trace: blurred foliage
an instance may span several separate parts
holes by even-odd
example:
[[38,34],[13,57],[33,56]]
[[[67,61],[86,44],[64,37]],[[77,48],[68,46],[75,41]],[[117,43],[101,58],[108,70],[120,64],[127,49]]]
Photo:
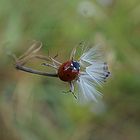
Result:
[[[0,140],[85,140],[140,140],[140,54],[140,4],[139,0],[128,0],[126,1],[118,0],[35,0],[0,0],[0,85]],[[71,50],[76,45],[82,40],[86,41],[92,44],[101,43],[106,47],[107,59],[109,63],[112,75],[102,90],[103,94],[103,100],[97,104],[92,104],[85,106],[80,106],[71,94],[63,94],[63,91],[69,88],[67,84],[57,79],[49,78],[25,73],[14,69],[13,62],[9,55],[10,53],[22,54],[29,46],[32,40],[38,40],[43,42],[43,47],[41,51],[46,55],[49,51],[51,55],[59,54],[58,59],[63,62],[63,61],[67,60]]]

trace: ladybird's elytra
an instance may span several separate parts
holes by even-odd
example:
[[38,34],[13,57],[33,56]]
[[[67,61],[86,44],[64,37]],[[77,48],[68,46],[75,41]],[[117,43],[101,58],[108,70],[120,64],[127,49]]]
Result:
[[66,81],[69,82],[73,80],[78,76],[80,67],[79,63],[75,61],[68,61],[64,63],[59,67],[58,72],[58,76],[62,81]]

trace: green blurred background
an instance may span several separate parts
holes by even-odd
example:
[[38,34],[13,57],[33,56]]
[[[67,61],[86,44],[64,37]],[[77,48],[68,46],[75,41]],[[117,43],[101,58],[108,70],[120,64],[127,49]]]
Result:
[[[138,0],[80,0],[0,0],[0,140],[140,140],[140,1]],[[13,62],[9,55],[10,53],[14,53],[18,55],[22,54],[29,46],[32,40],[37,40],[42,41],[43,45],[41,52],[44,54],[48,54],[48,50],[52,55],[59,54],[58,59],[63,62],[68,59],[68,57],[73,47],[77,45],[80,41],[86,41],[92,44],[102,43],[106,48],[107,59],[109,63],[111,72],[111,76],[101,91],[104,93],[102,101],[97,104],[92,104],[84,106],[78,104],[71,94],[63,94],[63,91],[69,88],[67,84],[57,79],[49,78],[25,73],[14,69]],[[40,65],[36,65],[37,68],[41,68]]]

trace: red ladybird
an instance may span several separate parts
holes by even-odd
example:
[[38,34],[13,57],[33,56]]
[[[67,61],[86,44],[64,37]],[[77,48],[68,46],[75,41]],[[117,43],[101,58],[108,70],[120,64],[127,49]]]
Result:
[[80,68],[80,66],[78,62],[71,60],[73,61],[68,61],[64,63],[59,67],[58,72],[58,77],[63,81],[69,82],[74,80],[78,76]]

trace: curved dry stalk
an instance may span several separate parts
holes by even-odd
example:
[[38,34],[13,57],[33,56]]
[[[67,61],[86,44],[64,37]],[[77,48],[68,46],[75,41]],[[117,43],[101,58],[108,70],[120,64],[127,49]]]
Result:
[[57,77],[59,76],[55,73],[49,73],[36,70],[32,69],[31,68],[20,65],[16,64],[15,68],[16,66],[16,69],[24,71],[30,73],[40,75],[52,77]]
[[70,60],[74,60],[76,52],[77,47],[73,48],[73,49],[70,56]]
[[27,56],[35,54],[42,48],[42,42],[34,41],[33,43],[27,51],[17,59],[20,59],[18,60],[22,59]]
[[74,60],[75,59],[76,51],[77,53],[77,49],[79,46],[82,50],[82,52],[85,46],[85,42],[83,41],[82,41],[75,47],[74,47],[70,55],[70,60]]
[[[15,65],[16,69],[21,70],[26,72],[40,75],[54,77],[58,77],[57,72],[55,73],[49,73],[41,71],[35,70],[31,68],[25,66],[23,66],[31,60],[31,59],[35,58],[47,61],[53,61],[49,58],[51,57],[47,57],[42,55],[37,55],[36,53],[41,49],[42,45],[42,43],[40,42],[35,42],[24,54],[17,58],[15,55],[12,55],[15,61]],[[50,64],[49,66],[52,66],[53,68],[55,67]],[[40,44],[37,44],[38,43]]]

